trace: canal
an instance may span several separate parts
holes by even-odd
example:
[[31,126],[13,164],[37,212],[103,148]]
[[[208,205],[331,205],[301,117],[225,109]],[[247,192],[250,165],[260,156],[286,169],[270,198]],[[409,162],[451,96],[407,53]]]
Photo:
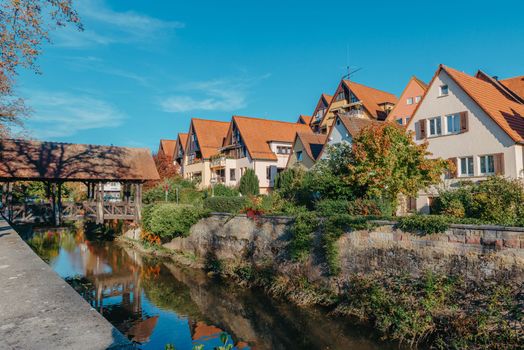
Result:
[[284,301],[276,301],[257,291],[249,290],[209,277],[200,271],[186,269],[169,262],[142,256],[132,249],[113,241],[101,240],[94,234],[87,234],[85,228],[27,229],[24,237],[34,251],[43,259],[102,315],[141,349],[164,349],[166,344],[172,344],[178,350],[190,350],[196,345],[202,344],[206,350],[221,345],[221,340],[226,334],[228,344],[233,344],[235,349],[360,349],[364,350],[381,349],[398,349],[398,345],[384,344],[370,329],[357,327],[346,320],[329,315],[324,310],[295,307]]

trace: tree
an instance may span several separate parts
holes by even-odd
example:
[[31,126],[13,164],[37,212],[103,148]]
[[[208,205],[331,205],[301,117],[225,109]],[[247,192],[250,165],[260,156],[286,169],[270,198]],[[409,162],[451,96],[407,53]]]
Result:
[[407,132],[400,126],[390,123],[378,124],[366,128],[353,138],[353,143],[347,167],[347,174],[343,176],[345,182],[352,185],[358,195],[373,198],[383,198],[395,203],[399,195],[414,196],[421,190],[440,182],[442,174],[452,166],[449,162],[440,158],[430,160],[431,153],[427,151],[428,144],[424,143],[419,145],[413,142],[413,132]]
[[151,188],[159,183],[165,181],[163,180],[174,178],[179,176],[179,165],[175,165],[171,157],[166,156],[162,153],[152,155],[158,172],[160,177],[160,181],[148,181],[146,184],[146,188]]
[[36,63],[36,59],[41,53],[43,44],[50,41],[48,32],[55,27],[61,27],[72,22],[79,30],[83,29],[77,13],[73,8],[72,0],[4,0],[0,5],[0,136],[8,135],[11,124],[22,124],[22,117],[28,115],[28,110],[22,99],[13,96],[13,87],[14,81],[20,67],[31,69],[38,73],[40,72]]
[[274,188],[278,192],[286,199],[294,199],[299,192],[301,187],[305,172],[302,168],[298,167],[291,167],[293,168],[288,168],[283,171],[276,176]]
[[239,186],[239,190],[241,194],[245,196],[254,195],[259,195],[259,180],[254,170],[248,168],[242,177],[241,177]]

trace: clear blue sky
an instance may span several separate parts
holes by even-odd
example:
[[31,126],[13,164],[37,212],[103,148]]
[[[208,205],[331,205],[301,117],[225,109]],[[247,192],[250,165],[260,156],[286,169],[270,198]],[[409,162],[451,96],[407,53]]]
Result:
[[175,138],[178,132],[186,132],[191,117],[228,120],[234,114],[293,121],[300,114],[311,114],[321,92],[333,93],[346,68],[348,46],[350,66],[362,69],[352,77],[355,81],[399,95],[412,74],[428,82],[440,62],[471,74],[480,68],[491,74],[506,77],[524,74],[524,4],[520,1],[328,1],[215,1],[76,0],[77,7],[85,27],[84,33],[62,28],[53,33],[53,45],[46,47],[39,61],[43,75],[23,72],[18,80],[17,91],[27,99],[34,112],[27,124],[30,133],[36,138],[59,141],[157,148],[159,138]]

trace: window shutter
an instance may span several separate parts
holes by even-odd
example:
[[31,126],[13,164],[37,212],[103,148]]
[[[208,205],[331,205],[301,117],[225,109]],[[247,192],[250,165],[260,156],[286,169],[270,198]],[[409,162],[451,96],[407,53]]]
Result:
[[504,154],[502,153],[498,153],[500,154],[495,154],[494,157],[495,174],[498,175],[504,175]]
[[461,112],[460,115],[460,132],[462,133],[467,132],[469,127],[468,120],[468,113],[467,111],[465,112]]
[[422,119],[418,121],[418,133],[419,139],[426,139],[426,119]]
[[454,168],[449,171],[448,170],[448,174],[449,178],[457,178],[458,176],[459,171],[458,166],[458,159],[456,158],[449,158],[448,160],[453,164]]

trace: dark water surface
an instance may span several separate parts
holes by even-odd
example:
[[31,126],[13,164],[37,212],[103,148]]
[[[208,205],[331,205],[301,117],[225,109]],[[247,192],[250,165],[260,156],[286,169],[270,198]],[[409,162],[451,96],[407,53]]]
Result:
[[220,335],[225,331],[228,335],[228,342],[235,345],[235,349],[399,349],[396,345],[381,343],[369,329],[356,327],[345,320],[337,318],[317,309],[307,309],[295,307],[283,301],[275,301],[260,292],[245,289],[210,278],[200,271],[185,269],[165,261],[147,259],[131,249],[110,241],[88,240],[81,229],[56,229],[52,230],[35,230],[27,240],[38,255],[48,262],[57,273],[66,280],[99,312],[141,349],[164,349],[166,343],[173,344],[177,350],[190,350],[195,345],[204,344],[206,350],[220,345]]

